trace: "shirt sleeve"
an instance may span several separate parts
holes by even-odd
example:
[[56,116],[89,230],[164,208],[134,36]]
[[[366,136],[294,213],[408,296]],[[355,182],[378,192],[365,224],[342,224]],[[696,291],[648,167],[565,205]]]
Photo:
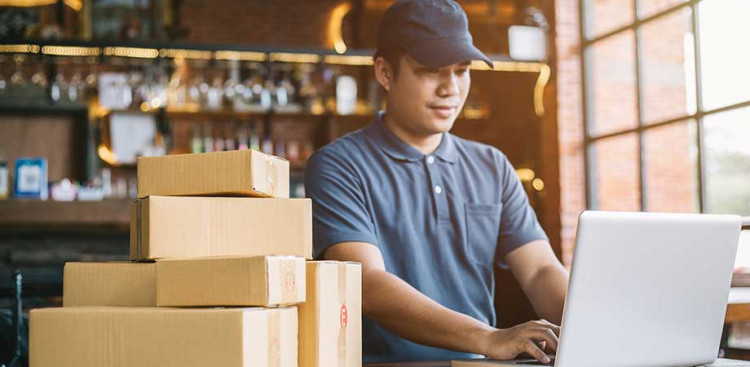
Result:
[[536,215],[529,203],[527,194],[513,166],[504,154],[498,152],[498,165],[502,188],[502,208],[496,263],[501,267],[506,268],[504,261],[505,256],[512,251],[532,241],[539,240],[550,241],[539,223]]
[[336,153],[324,149],[314,154],[308,161],[305,176],[305,188],[306,196],[312,200],[313,216],[313,257],[319,260],[325,251],[334,244],[353,241],[370,243],[377,246],[378,242],[373,223],[366,201],[361,182],[355,171],[347,161],[339,157]]

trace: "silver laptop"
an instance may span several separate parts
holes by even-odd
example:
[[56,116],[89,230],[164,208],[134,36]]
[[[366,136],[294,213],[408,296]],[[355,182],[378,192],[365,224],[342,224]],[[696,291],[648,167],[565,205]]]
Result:
[[[695,366],[714,362],[717,357],[741,225],[740,216],[720,215],[612,212],[586,211],[580,215],[575,249],[559,344],[554,363],[555,367],[604,367]],[[499,361],[452,361],[453,367],[508,366],[543,366],[531,360]]]

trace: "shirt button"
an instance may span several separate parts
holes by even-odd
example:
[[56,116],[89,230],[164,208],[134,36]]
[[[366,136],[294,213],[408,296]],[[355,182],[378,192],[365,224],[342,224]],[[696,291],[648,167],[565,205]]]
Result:
[[427,162],[428,164],[432,164],[436,161],[435,160],[434,156],[428,156],[427,158]]
[[436,194],[440,195],[442,192],[442,188],[438,185],[439,186],[435,186],[434,190]]

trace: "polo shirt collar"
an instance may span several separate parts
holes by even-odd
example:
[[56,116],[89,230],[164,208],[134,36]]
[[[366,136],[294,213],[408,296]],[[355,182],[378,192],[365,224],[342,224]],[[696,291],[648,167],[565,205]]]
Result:
[[[394,159],[399,160],[412,162],[421,160],[426,156],[419,151],[403,141],[389,130],[383,120],[386,111],[380,111],[376,119],[368,128],[370,135],[375,139],[375,143],[388,155]],[[448,133],[444,133],[440,144],[433,154],[442,160],[451,163],[455,163],[457,159],[457,154],[453,137]]]

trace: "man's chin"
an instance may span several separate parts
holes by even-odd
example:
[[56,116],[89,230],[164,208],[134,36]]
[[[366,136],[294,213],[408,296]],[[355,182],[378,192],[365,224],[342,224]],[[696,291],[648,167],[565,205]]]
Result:
[[431,122],[430,126],[433,133],[442,133],[450,131],[455,123],[456,117],[452,117],[445,119],[436,119]]

